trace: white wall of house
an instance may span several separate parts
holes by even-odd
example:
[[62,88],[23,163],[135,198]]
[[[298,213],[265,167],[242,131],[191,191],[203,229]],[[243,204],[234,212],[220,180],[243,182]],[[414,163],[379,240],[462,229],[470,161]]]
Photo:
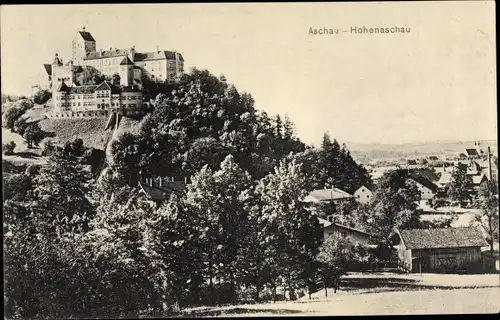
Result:
[[365,204],[371,201],[372,196],[372,192],[367,188],[363,186],[354,192],[354,197],[356,201],[360,203]]

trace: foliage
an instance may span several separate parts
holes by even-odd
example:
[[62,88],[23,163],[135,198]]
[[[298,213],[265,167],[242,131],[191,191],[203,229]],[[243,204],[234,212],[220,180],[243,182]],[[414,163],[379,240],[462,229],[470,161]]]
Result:
[[41,105],[41,104],[45,104],[48,100],[52,98],[52,94],[51,91],[47,90],[40,90],[34,94],[32,98],[34,103]]
[[26,128],[23,133],[23,137],[24,137],[28,145],[28,148],[31,148],[33,144],[38,145],[40,142],[44,137],[44,133],[41,129],[39,124],[36,121],[35,123],[31,123],[26,126]]
[[3,188],[3,200],[13,199],[14,200],[24,199],[27,195],[28,190],[30,190],[32,185],[31,180],[27,175],[23,174],[3,174],[2,178],[4,187]]
[[498,181],[494,180],[488,180],[480,185],[478,193],[477,204],[480,209],[480,212],[474,216],[474,221],[480,224],[487,234],[487,240],[490,246],[490,250],[493,251],[494,242],[499,240],[499,211],[498,188]]
[[368,227],[373,234],[379,236],[379,242],[388,245],[392,245],[392,239],[397,229],[413,228],[419,225],[420,221],[419,212],[415,210],[417,207],[416,203],[420,197],[420,193],[416,186],[408,181],[408,173],[403,170],[388,171],[381,177],[373,193],[373,199],[369,204],[361,208],[358,213],[360,221]]
[[14,154],[14,151],[16,147],[16,145],[14,141],[9,141],[11,142],[2,145],[2,148],[5,155],[10,155]]
[[[48,164],[42,167],[39,173],[34,179],[33,201],[31,207],[35,216],[40,220],[39,226],[43,227],[42,232],[50,234],[54,233],[56,234],[68,232],[81,232],[87,228],[87,223],[93,212],[92,206],[87,197],[89,186],[89,174],[82,164],[81,160],[60,150],[51,156]],[[53,221],[58,221],[55,225]]]
[[5,111],[3,124],[6,128],[10,129],[14,129],[14,124],[25,112],[20,109],[21,108],[14,107],[12,107]]
[[184,75],[179,82],[169,85],[170,91],[165,91],[156,96],[153,113],[143,119],[140,132],[136,137],[128,136],[114,146],[112,154],[115,159],[116,169],[133,181],[138,172],[146,176],[189,176],[201,168],[200,164],[213,154],[217,157],[211,162],[210,167],[215,169],[224,156],[230,153],[234,155],[236,162],[253,177],[261,178],[271,171],[275,163],[290,152],[303,150],[303,144],[294,137],[291,122],[287,122],[286,136],[281,121],[276,121],[263,113],[259,114],[255,109],[252,97],[248,94],[238,92],[235,87],[205,71],[194,70]]
[[121,78],[120,80],[120,75],[117,73],[116,73],[111,76],[111,83],[116,86],[119,86],[120,84]]
[[97,69],[91,66],[83,66],[82,68],[82,72],[79,79],[80,85],[97,85],[101,83],[105,80],[105,76]]
[[470,200],[470,194],[469,189],[472,184],[471,178],[467,174],[467,166],[463,164],[458,164],[452,173],[451,181],[449,185],[448,192],[448,196],[453,200],[458,201],[461,206],[465,203],[466,200]]

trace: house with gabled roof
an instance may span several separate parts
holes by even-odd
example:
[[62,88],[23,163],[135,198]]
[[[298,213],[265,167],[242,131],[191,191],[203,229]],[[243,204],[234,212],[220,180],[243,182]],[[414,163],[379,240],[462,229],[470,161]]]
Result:
[[365,186],[363,185],[354,192],[353,196],[356,201],[363,204],[369,203],[372,199],[373,196],[372,191]]
[[321,226],[322,224],[325,239],[330,236],[335,236],[348,239],[354,244],[359,244],[368,247],[376,247],[376,245],[372,244],[372,241],[375,237],[371,234],[359,228],[351,227],[344,224],[339,224],[336,220],[330,221],[324,219],[318,218]]
[[344,201],[353,200],[353,196],[345,191],[338,188],[332,187],[333,188],[318,189],[311,191],[309,195],[305,197],[304,201],[307,202],[319,203],[326,202],[331,202],[338,203]]
[[488,245],[481,231],[475,227],[463,227],[459,228],[431,229],[419,229],[397,230],[398,239],[397,248],[399,260],[407,271],[416,272],[437,272],[446,273],[450,272],[454,273],[464,271],[479,271],[482,267],[481,248]]
[[423,200],[428,200],[434,198],[434,197],[438,191],[439,187],[438,185],[423,176],[419,175],[411,174],[409,177],[410,181],[415,184],[420,192],[422,201]]

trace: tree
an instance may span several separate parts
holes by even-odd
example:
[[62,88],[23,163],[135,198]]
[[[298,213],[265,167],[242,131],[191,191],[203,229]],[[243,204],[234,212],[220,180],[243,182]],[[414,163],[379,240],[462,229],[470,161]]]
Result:
[[47,102],[51,97],[52,99],[52,95],[51,91],[47,90],[40,90],[34,94],[32,100],[33,98],[33,102],[37,104],[43,104]]
[[116,86],[119,86],[120,84],[121,79],[119,74],[117,73],[116,73],[112,75],[111,79],[111,83]]
[[39,220],[39,226],[45,234],[60,234],[66,232],[80,232],[88,229],[88,221],[94,212],[93,207],[88,198],[89,184],[90,174],[83,166],[80,160],[59,150],[50,157],[47,165],[41,167],[39,173],[34,179],[33,202],[31,206],[35,217]]
[[91,66],[83,66],[83,67],[80,80],[82,86],[83,85],[97,85],[101,83],[106,79],[104,75],[97,69]]
[[229,283],[229,301],[234,301],[234,291],[238,282],[239,270],[238,265],[242,258],[241,248],[245,245],[244,241],[247,230],[248,217],[245,208],[249,198],[245,192],[251,185],[250,176],[237,165],[232,156],[228,156],[221,164],[220,170],[214,172],[205,166],[197,174],[192,177],[191,182],[187,187],[185,205],[193,217],[190,223],[197,227],[194,231],[197,235],[198,242],[196,247],[199,252],[201,261],[205,264],[203,272],[205,278],[209,284],[209,289],[214,295],[214,279],[219,279],[219,283]]
[[14,106],[5,111],[3,125],[7,128],[12,130],[14,127],[15,122],[21,117],[24,113],[21,109]]
[[498,188],[498,182],[495,180],[488,180],[480,185],[478,193],[478,198],[476,201],[481,213],[475,214],[474,221],[480,224],[487,234],[487,240],[490,246],[490,251],[493,252],[494,248],[494,242],[499,240],[499,211]]
[[25,118],[21,117],[15,121],[13,131],[17,132],[18,133],[22,136],[23,136],[26,130],[29,125],[26,120]]
[[16,145],[14,141],[10,141],[9,143],[5,144],[2,145],[4,154],[6,155],[10,155],[14,154],[14,152]]
[[342,238],[336,235],[331,235],[326,238],[320,247],[316,259],[321,264],[326,296],[328,295],[327,289],[329,284],[331,284],[333,278],[337,272],[345,270],[348,264],[355,259],[355,245],[347,238]]
[[458,164],[452,173],[451,182],[450,181],[448,192],[447,190],[448,195],[451,199],[459,202],[460,206],[462,206],[466,200],[470,200],[470,196],[469,189],[472,183],[471,178],[467,174],[467,166],[463,164]]
[[44,137],[43,131],[41,129],[38,123],[32,123],[28,124],[23,134],[23,136],[28,144],[28,148],[31,148],[33,144],[38,145],[39,143]]
[[361,207],[357,215],[361,215],[361,221],[371,230],[373,234],[378,236],[378,242],[388,247],[392,247],[392,241],[397,229],[413,228],[419,224],[420,220],[419,214],[416,210],[417,206],[417,202],[420,196],[419,191],[415,185],[409,182],[407,172],[403,170],[388,171],[381,177],[373,193],[372,201],[366,206]]
[[262,272],[266,272],[269,285],[274,289],[281,281],[291,290],[291,296],[295,285],[305,282],[311,284],[315,273],[314,266],[311,262],[311,256],[319,245],[321,234],[317,217],[311,215],[302,201],[307,194],[306,185],[306,179],[299,164],[294,161],[288,163],[281,161],[274,173],[268,175],[259,182],[256,188],[260,210],[259,220],[263,227],[261,231],[266,259]]

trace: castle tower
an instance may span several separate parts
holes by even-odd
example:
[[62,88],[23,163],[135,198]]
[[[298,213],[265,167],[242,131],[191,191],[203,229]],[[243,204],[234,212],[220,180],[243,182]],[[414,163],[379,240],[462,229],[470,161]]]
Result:
[[121,62],[120,65],[120,73],[119,71],[120,79],[120,85],[124,86],[128,86],[132,85],[134,77],[134,74],[133,69],[134,65],[132,61],[130,60],[128,56],[125,56]]
[[61,82],[60,77],[61,79],[61,73],[63,73],[60,68],[63,66],[62,62],[58,55],[58,53],[55,53],[55,55],[51,68],[51,79],[52,85],[53,97],[55,94],[53,93],[57,92],[58,87],[60,86]]
[[84,26],[82,30],[78,31],[72,42],[72,60],[75,65],[79,66],[83,65],[83,59],[86,57],[88,52],[96,52],[96,42],[91,33],[86,31]]

